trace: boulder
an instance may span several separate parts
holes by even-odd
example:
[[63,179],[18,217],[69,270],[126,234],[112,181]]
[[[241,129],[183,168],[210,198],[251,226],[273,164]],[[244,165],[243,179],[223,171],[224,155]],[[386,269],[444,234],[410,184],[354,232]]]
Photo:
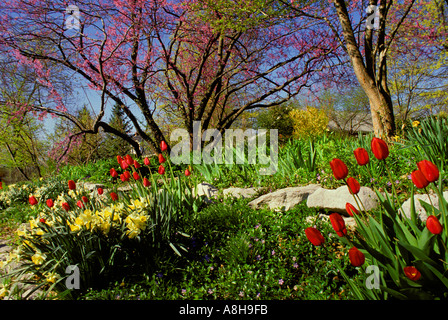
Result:
[[287,211],[292,208],[299,203],[305,200],[314,192],[319,188],[320,188],[318,184],[310,184],[310,185],[298,187],[290,187],[282,189],[277,190],[271,193],[266,194],[259,197],[250,202],[249,206],[255,209],[259,209],[265,206],[272,210],[282,210]]
[[[433,204],[435,208],[439,209],[439,200],[438,195],[434,194],[426,195],[428,194],[414,194],[414,200],[415,210],[418,217],[424,222],[425,222],[428,216],[432,214],[431,212],[427,213],[423,206],[421,204],[420,200],[429,204]],[[411,219],[411,198],[410,198],[404,202],[401,207],[407,217]],[[448,191],[442,193],[444,198],[448,201]]]
[[257,194],[261,189],[252,187],[251,188],[247,188],[229,187],[231,188],[224,189],[223,192],[224,197],[228,197],[231,196],[237,198],[243,197],[244,198],[252,198],[256,196]]
[[[336,189],[327,189],[319,187],[316,191],[307,198],[307,207],[314,208],[324,209],[342,214],[347,215],[345,207],[347,202],[352,204],[355,208],[360,209],[353,196],[349,191],[347,186],[342,186]],[[370,188],[363,186],[359,191],[358,195],[367,211],[374,209],[380,204],[376,193]]]
[[205,195],[207,200],[211,201],[211,198],[216,198],[218,195],[218,188],[208,183],[203,182],[203,183],[198,184],[195,190],[193,190],[194,193],[197,192],[197,196],[201,196]]

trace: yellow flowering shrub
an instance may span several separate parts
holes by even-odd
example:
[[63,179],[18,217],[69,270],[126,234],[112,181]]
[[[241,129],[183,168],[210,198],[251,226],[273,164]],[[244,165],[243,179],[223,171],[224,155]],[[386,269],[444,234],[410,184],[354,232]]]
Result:
[[313,107],[307,107],[303,110],[297,109],[292,110],[289,114],[292,120],[293,124],[293,137],[298,138],[308,138],[321,135],[327,130],[327,126],[329,122],[329,119],[324,111]]

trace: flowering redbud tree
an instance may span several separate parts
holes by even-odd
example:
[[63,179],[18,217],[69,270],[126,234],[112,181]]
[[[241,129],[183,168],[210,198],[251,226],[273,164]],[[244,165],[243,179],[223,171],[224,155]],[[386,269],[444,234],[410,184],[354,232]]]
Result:
[[[81,135],[97,133],[101,130],[118,136],[133,146],[138,156],[141,151],[132,136],[118,131],[107,121],[108,101],[119,105],[139,136],[148,142],[153,151],[160,152],[160,141],[167,141],[166,132],[162,131],[160,119],[173,112],[182,120],[181,125],[193,133],[193,121],[201,121],[201,129],[205,130],[212,125],[219,130],[227,128],[246,110],[278,105],[297,95],[302,88],[309,86],[320,77],[329,78],[323,74],[341,62],[336,58],[341,46],[329,33],[323,21],[312,19],[305,14],[283,19],[266,18],[263,23],[245,30],[216,28],[199,14],[198,1],[192,0],[111,1],[107,0],[77,2],[8,0],[0,4],[0,49],[11,56],[17,63],[31,68],[37,76],[37,80],[46,92],[45,98],[21,108],[26,112],[31,110],[38,116],[52,115],[73,121],[77,130],[65,136],[64,144],[68,146]],[[69,77],[79,80],[81,86],[97,91],[101,99],[99,105],[95,106],[95,120],[90,127],[83,127],[74,116],[76,106],[67,104],[54,79],[61,70]],[[214,14],[219,18],[219,11]]]

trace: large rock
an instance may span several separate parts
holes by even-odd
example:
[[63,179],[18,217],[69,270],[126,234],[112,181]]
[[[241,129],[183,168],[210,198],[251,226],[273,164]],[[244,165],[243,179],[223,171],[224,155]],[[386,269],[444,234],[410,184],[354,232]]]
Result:
[[[427,217],[433,213],[431,212],[427,212],[421,204],[420,200],[429,204],[433,204],[435,208],[439,209],[439,200],[438,195],[434,194],[426,195],[428,194],[415,194],[414,199],[415,211],[417,215],[423,222],[426,221]],[[402,209],[407,217],[411,219],[411,198],[407,199],[402,205]],[[448,191],[442,193],[444,198],[448,201]]]
[[211,198],[216,198],[218,195],[218,189],[214,186],[208,183],[203,182],[203,183],[198,184],[195,190],[193,190],[194,193],[197,192],[197,196],[205,196],[207,200],[211,200]]
[[305,200],[314,192],[319,188],[319,184],[310,184],[310,185],[299,187],[290,187],[278,190],[274,192],[263,195],[255,199],[249,203],[249,206],[255,209],[259,209],[265,206],[272,210],[283,210],[287,211],[292,208],[299,203]]
[[[353,196],[349,191],[347,186],[342,186],[336,189],[329,189],[319,188],[311,195],[307,199],[307,206],[315,208],[323,209],[347,215],[345,207],[347,202],[355,206],[355,208],[360,209]],[[358,194],[367,212],[379,206],[379,201],[377,195],[372,189],[362,186]]]
[[258,188],[250,187],[252,188],[247,188],[229,187],[231,188],[224,189],[223,192],[224,197],[228,197],[231,196],[237,198],[241,198],[239,197],[246,198],[251,198],[255,197],[260,190],[262,190],[262,188]]

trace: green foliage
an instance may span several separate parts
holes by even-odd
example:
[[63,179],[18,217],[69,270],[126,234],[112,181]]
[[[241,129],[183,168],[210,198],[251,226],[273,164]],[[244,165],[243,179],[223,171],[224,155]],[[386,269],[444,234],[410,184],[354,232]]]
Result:
[[407,132],[406,138],[409,140],[408,147],[412,148],[412,151],[416,159],[422,159],[422,154],[427,159],[431,161],[439,167],[443,171],[448,162],[448,119],[441,117],[428,117],[415,126],[412,126],[412,129]]
[[289,112],[293,109],[293,105],[280,105],[263,110],[257,117],[257,128],[262,129],[267,129],[269,133],[269,129],[277,129],[279,137],[278,138],[280,145],[284,143],[292,136],[294,128],[292,120],[290,116],[289,117]]
[[[131,146],[125,141],[119,137],[115,135],[111,134],[106,134],[104,139],[105,147],[104,156],[107,158],[111,158],[117,155],[124,155],[130,152]],[[127,120],[123,110],[118,106],[120,105],[115,104],[112,109],[112,115],[110,120],[109,125],[120,132],[129,135],[131,132],[131,125],[129,120]]]

